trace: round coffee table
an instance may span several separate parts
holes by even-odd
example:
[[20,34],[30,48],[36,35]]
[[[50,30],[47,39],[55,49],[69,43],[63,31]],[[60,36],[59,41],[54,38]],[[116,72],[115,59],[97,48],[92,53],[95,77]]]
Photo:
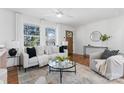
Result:
[[[49,69],[49,73],[52,72],[60,72],[60,83],[62,83],[62,76],[63,72],[71,72],[75,72],[76,75],[76,62],[68,60],[63,61],[61,62],[57,62],[54,60],[50,60],[48,64]],[[73,70],[68,70],[66,69],[70,69],[73,68],[75,69],[72,71]]]

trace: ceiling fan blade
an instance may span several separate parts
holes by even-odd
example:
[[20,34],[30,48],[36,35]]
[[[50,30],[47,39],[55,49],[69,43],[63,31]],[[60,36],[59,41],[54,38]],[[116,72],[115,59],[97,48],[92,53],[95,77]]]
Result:
[[60,16],[58,15],[64,16],[68,18],[73,18],[75,17],[67,14],[66,14],[62,11],[65,11],[60,8],[54,8],[52,9],[53,11],[52,10],[51,14],[42,15],[41,17],[43,18],[52,17],[57,17],[57,15]]
[[74,17],[70,15],[68,15],[62,11],[65,11],[60,8],[57,9],[56,10],[56,14],[62,14],[64,16],[72,18]]
[[53,11],[55,14],[64,14],[61,8],[54,8]]
[[74,16],[64,14],[64,16],[71,18],[74,18]]

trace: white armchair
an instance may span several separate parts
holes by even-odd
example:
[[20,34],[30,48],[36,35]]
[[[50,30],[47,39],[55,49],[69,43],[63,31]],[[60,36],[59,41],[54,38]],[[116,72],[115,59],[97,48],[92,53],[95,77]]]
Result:
[[30,67],[38,65],[38,58],[36,57],[29,58],[29,55],[28,54],[24,52],[23,55],[23,67],[25,70],[26,73],[26,69]]

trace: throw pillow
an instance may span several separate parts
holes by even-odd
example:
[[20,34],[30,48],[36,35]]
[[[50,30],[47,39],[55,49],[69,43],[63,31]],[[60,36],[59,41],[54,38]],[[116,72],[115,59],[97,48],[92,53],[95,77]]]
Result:
[[44,47],[42,46],[38,46],[34,48],[36,48],[36,54],[39,55],[43,55],[44,53]]
[[46,46],[45,50],[45,54],[49,54],[47,55],[52,54],[52,46]]
[[111,51],[107,49],[106,49],[101,56],[101,59],[106,59],[110,57],[118,54],[119,52],[119,50],[111,50]]
[[29,54],[29,58],[35,57],[36,55],[36,51],[34,47],[32,48],[27,48],[27,53]]
[[55,46],[52,47],[52,52],[55,53],[59,53],[59,47]]
[[64,53],[64,47],[62,45],[60,48],[59,46],[59,51],[60,53]]

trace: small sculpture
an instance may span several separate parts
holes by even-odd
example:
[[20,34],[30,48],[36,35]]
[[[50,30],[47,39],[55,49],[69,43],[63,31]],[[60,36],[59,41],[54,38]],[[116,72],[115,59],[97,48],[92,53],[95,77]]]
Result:
[[17,50],[13,48],[8,51],[8,52],[10,56],[15,56],[17,54]]

